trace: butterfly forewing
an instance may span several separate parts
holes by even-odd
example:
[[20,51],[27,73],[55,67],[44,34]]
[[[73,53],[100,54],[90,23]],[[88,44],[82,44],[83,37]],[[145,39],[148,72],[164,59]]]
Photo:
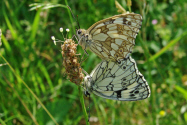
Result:
[[127,14],[116,15],[112,17],[99,21],[91,26],[87,31],[80,29],[78,30],[77,34],[79,38],[79,44],[84,48],[82,49],[86,49],[88,48],[102,59],[118,60],[120,59],[127,58],[132,51],[133,48],[135,44],[135,39],[141,27],[142,23],[142,19],[141,15],[133,13],[125,13]]
[[150,90],[149,86],[143,76],[138,70],[135,61],[129,56],[128,58],[124,59],[120,59],[118,62],[110,60],[104,60],[99,64],[96,67],[92,72],[90,76],[91,80],[90,81],[86,80],[84,80],[91,83],[84,83],[86,84],[90,84],[89,91],[94,93],[95,94],[104,98],[115,100],[128,101],[142,100],[150,96]]

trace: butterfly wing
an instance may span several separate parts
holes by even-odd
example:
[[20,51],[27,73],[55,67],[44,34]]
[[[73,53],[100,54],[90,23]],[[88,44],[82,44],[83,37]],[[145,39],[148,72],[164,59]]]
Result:
[[150,96],[150,90],[149,86],[143,76],[138,70],[135,61],[130,57],[129,57],[125,59],[122,59],[118,62],[113,61],[109,60],[108,61],[104,60],[94,69],[90,75],[92,78],[91,82],[91,86],[90,88],[93,93],[104,98],[115,100],[127,101],[131,101],[140,100],[147,98]]
[[120,59],[127,58],[132,51],[133,48],[135,44],[135,40],[136,36],[137,35],[142,24],[142,19],[141,15],[132,13],[125,13],[127,14],[116,15],[112,17],[102,20],[92,25],[87,31],[88,34],[91,35],[92,42],[89,43],[89,46],[90,50],[100,57],[102,59],[107,59],[116,60]]

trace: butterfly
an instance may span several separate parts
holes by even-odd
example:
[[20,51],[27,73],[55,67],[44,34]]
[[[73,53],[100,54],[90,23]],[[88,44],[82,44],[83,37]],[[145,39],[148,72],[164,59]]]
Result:
[[149,86],[144,78],[144,77],[138,70],[135,61],[129,55],[129,57],[122,59],[121,58],[118,62],[116,61],[108,60],[104,60],[96,66],[93,70],[90,75],[87,75],[84,79],[83,87],[85,88],[85,95],[87,96],[91,94],[89,93],[93,93],[98,96],[108,99],[124,101],[132,101],[141,100],[145,99],[149,97],[151,92]]
[[117,60],[129,57],[130,53],[132,53],[132,50],[135,44],[135,39],[141,27],[142,23],[142,16],[138,14],[132,13],[126,13],[124,14],[116,15],[106,19],[97,22],[91,26],[88,30],[82,29],[78,29],[76,32],[79,39],[79,45],[81,45],[84,50],[89,49],[97,55],[102,59],[104,60],[108,59],[113,60]]

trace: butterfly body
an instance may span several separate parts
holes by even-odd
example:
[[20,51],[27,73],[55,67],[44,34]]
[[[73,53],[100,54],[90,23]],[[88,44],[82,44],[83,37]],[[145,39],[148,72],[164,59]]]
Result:
[[91,26],[88,30],[82,29],[78,29],[77,31],[77,35],[79,39],[79,43],[82,47],[84,50],[88,49],[95,53],[97,55],[102,59],[104,60],[108,59],[113,60],[117,60],[129,57],[130,54],[135,44],[135,40],[136,36],[138,33],[142,23],[142,19],[141,15],[133,13],[125,13],[127,14],[122,14],[113,16],[109,18],[99,21]]
[[149,97],[150,95],[150,90],[149,86],[143,76],[138,70],[135,62],[130,56],[125,59],[120,59],[118,62],[110,60],[104,60],[95,67],[91,74],[86,76],[84,79],[85,93],[89,94],[93,93],[101,97],[114,100],[127,101],[132,101],[141,100]]

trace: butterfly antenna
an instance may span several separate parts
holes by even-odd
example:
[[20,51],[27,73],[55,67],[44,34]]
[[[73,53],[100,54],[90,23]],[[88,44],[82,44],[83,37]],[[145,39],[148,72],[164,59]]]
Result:
[[78,20],[78,14],[77,17],[77,23],[80,30],[80,26]]
[[80,26],[78,20],[78,14],[77,16],[77,20],[75,17],[70,7],[67,5],[67,6],[71,12],[72,15],[75,20],[76,21],[79,28],[80,30]]

